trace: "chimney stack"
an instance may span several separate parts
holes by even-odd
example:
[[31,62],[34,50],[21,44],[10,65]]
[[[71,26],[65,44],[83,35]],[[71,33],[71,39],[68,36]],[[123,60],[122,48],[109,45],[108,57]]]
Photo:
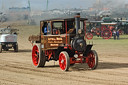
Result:
[[80,13],[76,13],[75,18],[76,30],[76,34],[78,34],[78,30],[80,29]]

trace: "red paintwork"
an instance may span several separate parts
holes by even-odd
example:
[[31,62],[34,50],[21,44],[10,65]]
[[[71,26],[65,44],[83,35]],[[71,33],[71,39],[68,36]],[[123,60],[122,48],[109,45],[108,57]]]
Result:
[[68,49],[67,45],[65,48],[64,46],[64,49]]
[[[89,67],[89,68],[93,68],[95,65],[95,56],[93,52],[94,51],[90,51],[87,56],[80,56],[78,52],[78,58],[77,59],[73,57],[70,57],[70,64],[81,63],[87,63]],[[79,59],[79,60],[78,61],[78,59]]]
[[93,52],[91,51],[88,53],[88,57],[86,59],[86,63],[88,64],[89,68],[93,68],[95,64],[95,56]]
[[71,51],[72,49],[71,45],[70,44],[68,47]]
[[59,56],[59,65],[62,70],[65,70],[66,66],[66,57],[62,52]]
[[123,34],[123,30],[119,30],[119,34],[122,35]]
[[116,27],[113,26],[108,26],[109,29],[112,30]]
[[93,34],[91,33],[87,33],[86,36],[87,39],[90,40],[93,38]]
[[100,29],[98,28],[96,28],[96,35],[100,35]]
[[34,44],[32,51],[32,60],[34,65],[37,66],[39,62],[39,55],[36,54],[39,54],[39,51],[37,46],[35,45]]
[[58,29],[56,32],[56,36],[58,33]]
[[94,33],[96,31],[93,29],[91,29],[91,33]]
[[112,33],[110,29],[104,29],[102,33],[103,40],[104,39],[110,39],[112,37]]
[[46,52],[45,50],[45,55],[48,56],[48,60],[50,60],[53,54],[54,56],[55,54],[56,53],[52,50],[47,50]]
[[[82,56],[79,56],[81,55],[77,52],[76,54],[78,54],[78,57],[76,61],[75,57],[70,57],[70,64],[81,63],[86,63],[86,62],[82,60],[86,57]],[[78,59],[79,59],[79,60],[78,61]]]
[[102,30],[107,29],[107,27],[103,25],[102,27],[101,25],[101,31],[104,31]]
[[72,50],[72,49],[71,45],[67,45],[69,46],[65,46],[64,49],[68,49]]

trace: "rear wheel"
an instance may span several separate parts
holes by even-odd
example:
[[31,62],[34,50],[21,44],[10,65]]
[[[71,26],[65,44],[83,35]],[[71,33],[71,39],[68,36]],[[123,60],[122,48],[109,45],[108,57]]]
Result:
[[89,68],[93,70],[97,68],[98,64],[98,56],[96,51],[95,50],[91,50],[88,54],[87,61],[87,65],[88,63]]
[[14,46],[14,52],[18,52],[18,45],[17,42]]
[[0,43],[0,54],[2,51],[2,45]]
[[46,57],[45,57],[43,52],[40,46],[41,45],[34,45],[32,51],[32,57],[33,65],[36,67],[44,67],[46,61]]
[[64,71],[68,71],[70,64],[70,59],[68,53],[65,51],[64,51],[60,53],[59,58],[59,62],[60,68]]
[[112,33],[110,29],[105,29],[102,31],[102,35],[103,39],[110,39],[112,37]]

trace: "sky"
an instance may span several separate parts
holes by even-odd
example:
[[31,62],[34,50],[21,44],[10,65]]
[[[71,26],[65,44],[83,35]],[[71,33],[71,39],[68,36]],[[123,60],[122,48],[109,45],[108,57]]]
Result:
[[[57,9],[55,8],[59,9],[72,8],[85,8],[85,9],[92,6],[92,4],[93,4],[97,1],[95,0],[49,0],[49,4],[48,8],[49,10],[52,9]],[[10,7],[27,7],[28,5],[28,0],[0,0],[0,10],[4,10],[2,9],[6,10]],[[31,5],[31,9],[34,10],[46,10],[47,0],[30,0]],[[128,3],[128,0],[101,0],[106,2],[108,1],[112,1],[118,3],[116,2],[121,3]]]
[[[62,9],[67,8],[88,8],[91,4],[92,6],[92,2],[96,0],[50,0],[48,1],[49,3],[48,9],[54,9],[58,8]],[[28,0],[0,0],[0,10],[1,8],[4,9],[2,8],[7,9],[10,7],[24,7],[28,6]],[[48,0],[30,0],[32,10],[36,10],[34,9],[41,10],[45,10],[46,9],[47,1]],[[2,5],[3,2],[3,7]]]

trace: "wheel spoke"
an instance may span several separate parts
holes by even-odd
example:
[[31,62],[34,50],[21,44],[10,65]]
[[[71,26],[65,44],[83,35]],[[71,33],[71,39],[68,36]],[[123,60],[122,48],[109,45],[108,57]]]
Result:
[[39,53],[39,50],[37,48],[36,52]]
[[35,57],[37,57],[37,54],[35,52]]

